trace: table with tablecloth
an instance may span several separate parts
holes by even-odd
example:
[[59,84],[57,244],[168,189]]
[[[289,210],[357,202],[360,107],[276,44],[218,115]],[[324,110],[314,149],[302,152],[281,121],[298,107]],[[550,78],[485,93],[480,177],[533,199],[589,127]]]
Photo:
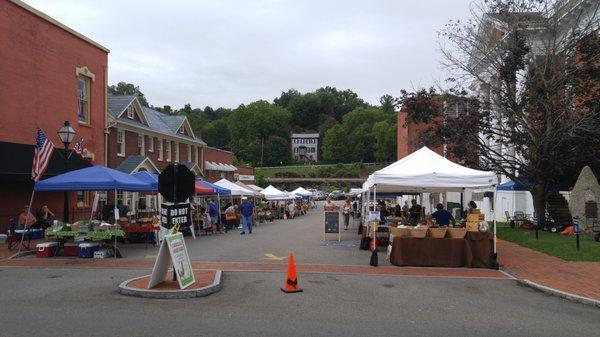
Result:
[[395,265],[404,266],[458,267],[481,268],[490,268],[492,263],[491,257],[493,250],[493,237],[492,233],[468,232],[464,239],[442,238],[433,238],[429,237],[423,238],[402,237],[394,238],[390,255],[390,262]]

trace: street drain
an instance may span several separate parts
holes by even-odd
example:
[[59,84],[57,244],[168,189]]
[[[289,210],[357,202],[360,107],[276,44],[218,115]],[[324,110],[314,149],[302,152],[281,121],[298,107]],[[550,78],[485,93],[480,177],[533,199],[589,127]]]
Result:
[[61,275],[50,275],[46,277],[49,279],[61,278],[63,276]]
[[392,284],[383,284],[383,287],[388,288],[392,288],[395,286]]

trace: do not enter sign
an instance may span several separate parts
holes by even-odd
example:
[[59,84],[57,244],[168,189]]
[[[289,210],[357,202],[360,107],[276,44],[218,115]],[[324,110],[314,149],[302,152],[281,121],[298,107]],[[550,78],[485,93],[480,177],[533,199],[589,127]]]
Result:
[[159,176],[158,187],[160,193],[167,201],[176,203],[185,201],[194,194],[195,188],[195,175],[184,165],[179,164],[177,165],[170,165],[166,168],[163,171]]

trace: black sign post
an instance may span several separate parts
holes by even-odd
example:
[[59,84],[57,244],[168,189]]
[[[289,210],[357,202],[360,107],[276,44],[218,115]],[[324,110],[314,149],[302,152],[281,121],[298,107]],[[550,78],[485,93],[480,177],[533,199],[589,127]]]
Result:
[[195,188],[195,175],[184,165],[179,164],[177,165],[170,165],[161,172],[159,179],[158,189],[161,194],[169,203],[163,203],[161,206],[161,225],[166,228],[170,228],[176,223],[183,227],[191,225],[189,204],[186,201],[193,195]]
[[325,212],[325,224],[324,241],[326,241],[326,235],[329,234],[338,234],[338,241],[341,241],[341,236],[339,220],[339,212],[335,211],[327,211],[329,212]]

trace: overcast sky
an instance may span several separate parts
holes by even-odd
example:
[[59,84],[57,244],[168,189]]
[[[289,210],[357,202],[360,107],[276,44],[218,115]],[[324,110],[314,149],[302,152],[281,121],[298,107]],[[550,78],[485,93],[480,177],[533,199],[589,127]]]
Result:
[[287,89],[294,88],[302,92],[314,90],[326,85],[352,90],[371,103],[377,103],[381,95],[388,93],[398,97],[399,90],[431,86],[447,77],[439,64],[437,33],[450,19],[461,19],[467,16],[470,0],[309,1],[293,0],[232,1],[166,0],[139,1],[89,0],[24,0],[29,4],[110,49],[109,60],[109,85],[123,81],[138,84],[150,103],[157,106],[169,104],[176,109],[189,102],[194,107],[234,107],[260,99],[271,100]]

